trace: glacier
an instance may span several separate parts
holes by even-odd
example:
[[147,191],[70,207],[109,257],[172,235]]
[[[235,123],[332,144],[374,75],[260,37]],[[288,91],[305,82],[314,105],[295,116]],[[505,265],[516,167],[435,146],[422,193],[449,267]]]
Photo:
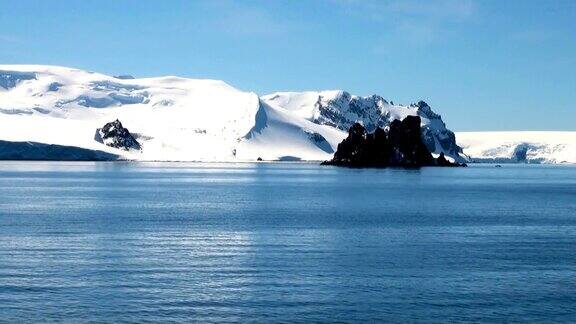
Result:
[[572,164],[576,163],[576,131],[494,131],[490,132],[456,132],[458,143],[469,157],[469,162],[486,163],[547,163],[552,164],[567,163]]
[[[38,159],[43,145],[80,152],[82,157],[91,156],[102,158],[148,161],[249,161],[263,160],[296,161],[322,161],[331,159],[338,145],[347,135],[348,128],[355,122],[362,123],[370,132],[377,127],[387,128],[394,119],[401,120],[410,115],[421,117],[422,137],[427,147],[437,157],[441,152],[452,161],[464,162],[477,153],[487,157],[486,152],[479,152],[466,135],[454,134],[424,100],[408,105],[395,104],[378,95],[360,97],[341,90],[296,92],[281,92],[260,96],[253,92],[241,91],[220,80],[182,78],[175,76],[140,78],[125,75],[113,76],[66,67],[38,65],[0,65],[0,139],[5,147],[17,148],[20,159]],[[95,135],[103,126],[117,120],[124,125],[141,147],[129,150],[109,146]],[[526,146],[527,160],[533,159],[533,146]],[[8,149],[0,148],[0,158],[9,158]],[[35,144],[26,157],[27,141]],[[56,158],[52,152],[49,159]],[[569,158],[560,160],[573,161]]]

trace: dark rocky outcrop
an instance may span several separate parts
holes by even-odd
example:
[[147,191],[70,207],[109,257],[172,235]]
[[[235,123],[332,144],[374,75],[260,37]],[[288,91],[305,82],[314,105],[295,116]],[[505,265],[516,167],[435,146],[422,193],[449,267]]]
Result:
[[449,161],[445,158],[444,153],[440,153],[440,154],[438,158],[436,158],[436,165],[439,166],[454,166],[454,164]]
[[517,145],[514,149],[514,150],[511,158],[517,162],[526,162],[527,160],[527,155],[528,151],[531,147],[528,143],[524,143]]
[[117,119],[115,121],[105,124],[102,128],[97,130],[96,135],[96,140],[108,146],[125,150],[127,151],[132,149],[137,150],[141,150],[141,145],[127,129],[123,127],[122,123]]
[[336,95],[326,95],[320,94],[315,104],[318,114],[315,114],[312,120],[315,124],[328,125],[343,130],[348,130],[355,122],[361,122],[367,132],[373,132],[379,127],[387,129],[398,115],[392,111],[401,108],[408,108],[424,121],[421,125],[421,132],[425,145],[431,152],[438,153],[442,152],[460,162],[465,160],[461,158],[462,148],[457,145],[454,133],[447,128],[440,115],[434,112],[430,106],[423,100],[412,104],[408,107],[402,106],[394,106],[393,101],[389,102],[379,95],[373,95],[366,97],[354,96],[344,90]]
[[350,129],[348,137],[339,144],[332,160],[323,162],[324,165],[331,165],[351,167],[411,167],[434,166],[461,166],[461,164],[449,162],[442,153],[436,160],[432,155],[422,139],[420,125],[421,121],[419,116],[408,116],[402,120],[394,120],[387,131],[379,127],[372,133],[367,133],[365,127],[356,122]]
[[58,82],[53,82],[49,84],[47,88],[47,91],[51,92],[55,92],[59,91],[59,90],[64,85]]

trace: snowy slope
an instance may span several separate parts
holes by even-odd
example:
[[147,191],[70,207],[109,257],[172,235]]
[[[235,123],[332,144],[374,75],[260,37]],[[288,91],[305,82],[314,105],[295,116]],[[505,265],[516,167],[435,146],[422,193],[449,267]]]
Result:
[[460,132],[456,133],[458,144],[464,149],[464,153],[470,156],[472,161],[481,162],[496,162],[500,163],[507,162],[550,163],[576,163],[576,132],[534,131],[519,131],[515,132]]
[[[294,115],[281,108],[274,108],[262,102],[257,114],[255,125],[241,141],[237,151],[238,159],[248,159],[257,156],[265,160],[326,160],[331,159],[339,143],[347,136],[348,133],[329,126],[316,124]],[[285,140],[290,137],[290,141]]]
[[439,114],[434,113],[430,107],[423,101],[408,106],[396,105],[377,95],[365,97],[356,96],[340,90],[335,91],[305,92],[279,92],[261,97],[265,102],[273,107],[281,107],[295,115],[317,124],[331,126],[346,132],[355,122],[361,122],[370,133],[377,127],[386,127],[395,119],[401,120],[410,115],[421,116],[422,137],[431,152],[438,154],[442,152],[446,155],[460,162],[464,160],[454,138],[454,133],[447,129]]

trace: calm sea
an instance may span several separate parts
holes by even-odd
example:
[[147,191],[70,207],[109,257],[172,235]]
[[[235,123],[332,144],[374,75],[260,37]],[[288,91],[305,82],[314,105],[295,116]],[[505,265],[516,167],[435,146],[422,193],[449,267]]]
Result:
[[225,322],[470,322],[576,322],[576,166],[504,165],[501,169],[490,165],[474,165],[468,168],[442,168],[367,170],[344,169],[300,163],[254,164],[87,163],[51,162],[0,162],[0,322],[144,322],[148,321]]

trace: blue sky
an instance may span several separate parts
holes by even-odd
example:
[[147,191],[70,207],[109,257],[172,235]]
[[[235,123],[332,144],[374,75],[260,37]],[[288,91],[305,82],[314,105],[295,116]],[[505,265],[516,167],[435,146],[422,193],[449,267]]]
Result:
[[222,79],[239,88],[263,94],[275,91],[297,90],[343,89],[359,95],[379,94],[397,103],[408,103],[423,99],[442,115],[449,127],[455,130],[576,130],[576,0],[513,1],[465,0],[351,0],[139,1],[44,1],[0,0],[0,64],[48,64],[69,66],[111,74],[131,74],[137,76],[177,75],[186,77]]

